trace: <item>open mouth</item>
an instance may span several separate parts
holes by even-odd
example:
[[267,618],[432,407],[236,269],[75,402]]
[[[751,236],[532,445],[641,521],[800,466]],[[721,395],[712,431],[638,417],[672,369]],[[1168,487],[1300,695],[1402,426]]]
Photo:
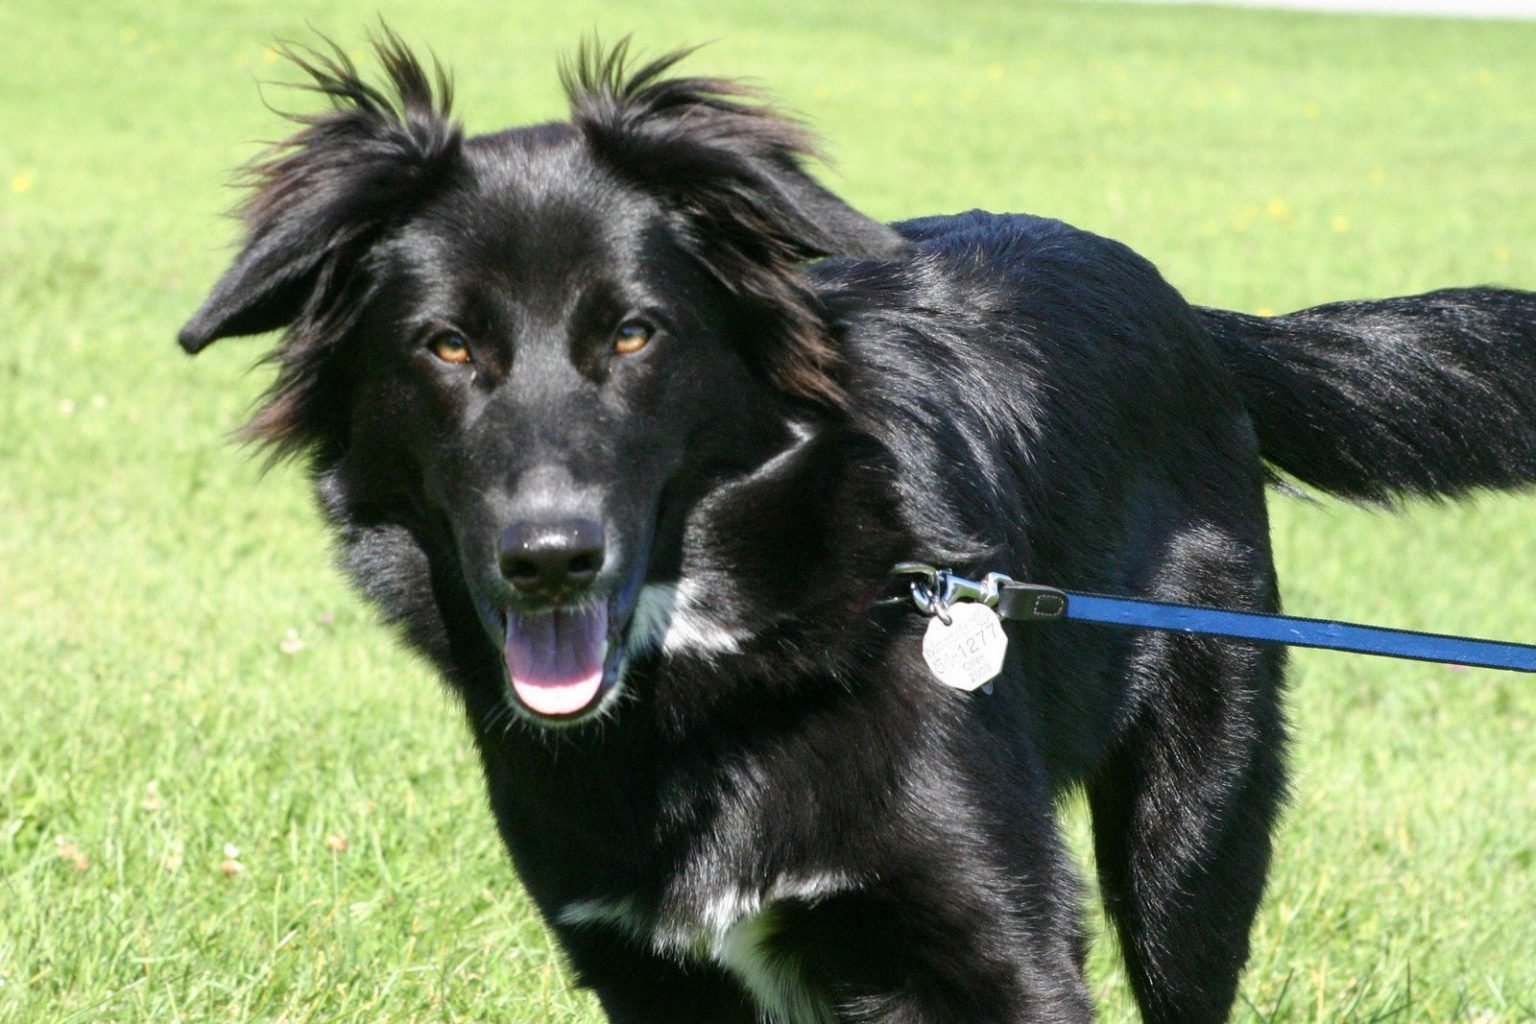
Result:
[[616,675],[617,646],[609,640],[609,614],[607,602],[597,602],[570,608],[560,607],[533,614],[507,613],[503,651],[508,682],[513,695],[530,712],[548,719],[574,719],[595,708]]

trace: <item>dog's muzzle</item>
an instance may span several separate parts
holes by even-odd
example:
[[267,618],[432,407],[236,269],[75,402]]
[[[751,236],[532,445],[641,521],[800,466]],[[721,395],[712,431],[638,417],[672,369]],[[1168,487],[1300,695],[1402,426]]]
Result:
[[607,689],[616,681],[622,645],[613,641],[611,600],[592,591],[605,561],[606,541],[603,523],[591,518],[573,517],[555,520],[524,520],[507,527],[498,538],[498,566],[520,601],[504,613],[502,648],[509,693],[529,713],[548,720],[573,720],[596,708]]

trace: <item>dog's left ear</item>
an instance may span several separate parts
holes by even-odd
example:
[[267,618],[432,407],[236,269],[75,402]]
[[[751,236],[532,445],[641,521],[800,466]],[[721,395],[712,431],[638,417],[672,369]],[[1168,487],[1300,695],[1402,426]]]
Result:
[[305,321],[321,322],[355,284],[359,260],[379,231],[408,207],[457,155],[462,134],[448,119],[452,90],[439,67],[435,84],[403,43],[386,28],[375,47],[393,90],[391,95],[362,81],[349,57],[332,43],[330,54],[290,49],[286,55],[313,78],[309,88],[330,98],[334,109],[321,114],[293,116],[304,128],[246,170],[254,191],[239,211],[248,231],[242,250],[177,337],[182,348],[193,354],[220,338],[261,333]]
[[604,53],[594,42],[583,45],[574,63],[563,68],[561,75],[576,123],[600,157],[640,183],[699,203],[701,212],[722,216],[767,237],[786,254],[803,260],[827,256],[889,258],[906,244],[896,231],[858,212],[814,180],[803,167],[804,159],[820,157],[814,137],[802,124],[763,102],[758,92],[734,81],[709,78],[665,78],[668,71],[694,51],[682,50],[661,57],[632,72],[627,69],[628,39]]
[[804,263],[826,256],[892,260],[908,245],[894,230],[861,214],[814,180],[802,164],[818,153],[811,133],[800,124],[764,103],[754,91],[735,82],[706,78],[665,78],[666,73],[691,51],[672,53],[629,73],[627,41],[606,52],[588,44],[562,73],[575,124],[584,135],[595,157],[640,189],[661,199],[673,222],[674,236],[728,291],[759,308],[778,328],[777,337],[749,351],[783,392],[822,403],[839,405],[843,395],[836,379],[837,352],[804,274]]

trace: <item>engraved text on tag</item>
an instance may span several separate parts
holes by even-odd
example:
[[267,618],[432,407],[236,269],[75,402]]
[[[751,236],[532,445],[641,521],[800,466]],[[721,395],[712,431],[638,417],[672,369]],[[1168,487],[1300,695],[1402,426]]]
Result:
[[947,626],[936,616],[930,619],[923,641],[923,655],[931,671],[944,685],[967,691],[978,689],[998,675],[1002,668],[1007,642],[999,617],[993,609],[979,603],[959,603],[947,609],[953,624]]

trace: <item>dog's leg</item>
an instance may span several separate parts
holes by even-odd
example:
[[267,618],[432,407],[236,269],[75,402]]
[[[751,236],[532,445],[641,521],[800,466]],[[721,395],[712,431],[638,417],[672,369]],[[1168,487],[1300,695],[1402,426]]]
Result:
[[1042,888],[1023,903],[1002,879],[978,870],[975,849],[950,848],[906,877],[887,877],[873,887],[810,904],[787,900],[775,907],[771,930],[765,930],[761,955],[770,963],[793,969],[805,990],[817,994],[823,1013],[782,1012],[767,1019],[793,1024],[993,1024],[1089,1024],[1093,1011],[1083,979],[1074,884]]
[[[704,951],[667,957],[651,954],[631,938],[613,929],[585,927],[561,937],[582,986],[593,989],[612,1024],[976,1024],[1088,1024],[1091,1018],[1075,927],[1063,935],[1057,926],[1022,920],[998,892],[969,891],[950,880],[929,880],[911,886],[883,884],[878,890],[844,894],[816,904],[794,899],[779,901],[732,937],[729,957]],[[1073,906],[1033,908],[1045,916],[1076,914]]]
[[1278,704],[1281,653],[1186,637],[1150,636],[1142,639],[1137,678],[1149,684],[1139,717],[1089,787],[1099,873],[1106,906],[1116,926],[1137,1000],[1147,1024],[1196,1024],[1226,1021],[1247,954],[1249,928],[1261,897],[1271,851],[1270,835],[1284,792],[1284,726]]

